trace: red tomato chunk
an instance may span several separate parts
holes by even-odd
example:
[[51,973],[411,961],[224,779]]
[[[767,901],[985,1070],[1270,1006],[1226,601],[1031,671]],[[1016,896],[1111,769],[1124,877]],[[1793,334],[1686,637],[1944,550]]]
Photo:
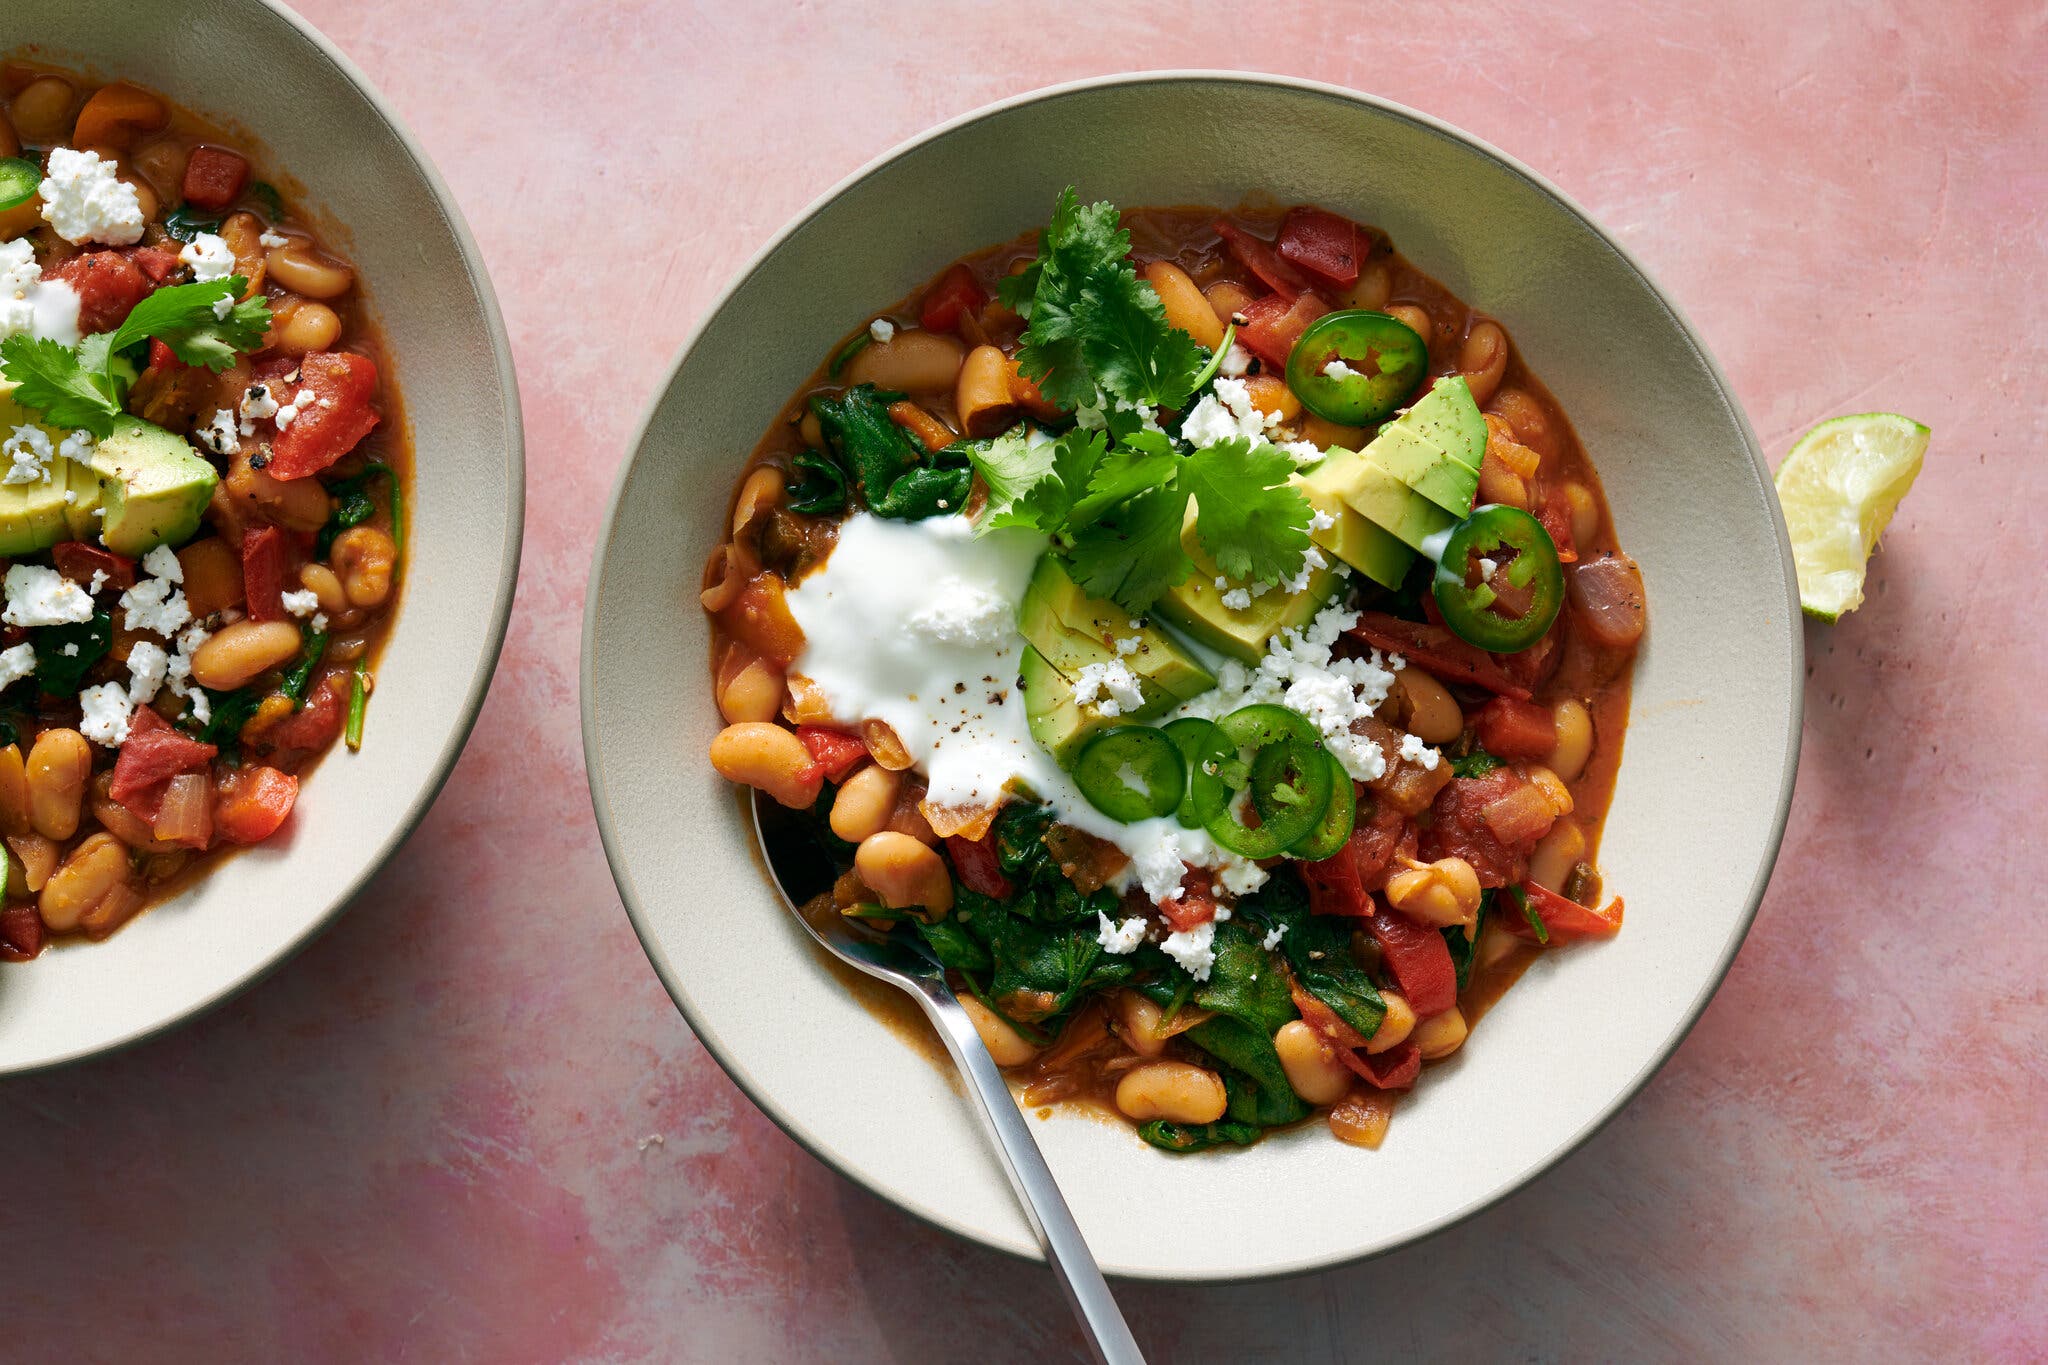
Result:
[[1304,206],[1291,209],[1283,221],[1277,241],[1277,253],[1290,263],[1314,274],[1336,287],[1348,288],[1358,280],[1362,255],[1360,229],[1352,221],[1320,209]]
[[272,458],[264,470],[274,478],[288,480],[318,474],[339,460],[378,425],[381,417],[369,406],[379,380],[374,362],[362,355],[324,352],[308,355],[301,366],[301,377],[294,395],[310,394],[309,400],[299,404],[298,415],[272,442]]
[[193,206],[209,212],[220,212],[230,208],[240,196],[249,176],[249,163],[241,155],[225,149],[203,145],[193,149],[187,164],[182,183],[182,197]]

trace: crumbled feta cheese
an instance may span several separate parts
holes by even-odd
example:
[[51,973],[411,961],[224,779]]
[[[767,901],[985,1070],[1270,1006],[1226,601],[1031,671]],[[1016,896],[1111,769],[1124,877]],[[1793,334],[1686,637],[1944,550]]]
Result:
[[0,652],[0,689],[4,689],[16,682],[35,673],[37,660],[34,645],[23,643]]
[[116,747],[127,739],[134,706],[120,683],[108,682],[84,689],[78,696],[83,718],[78,729],[84,737],[106,747]]
[[1186,870],[1180,838],[1174,830],[1161,831],[1156,840],[1150,840],[1132,859],[1132,870],[1145,894],[1155,904],[1175,898],[1179,895]]
[[1276,447],[1292,459],[1297,469],[1307,469],[1321,462],[1325,456],[1325,451],[1312,442],[1304,440],[1282,442]]
[[1498,569],[1497,562],[1489,558],[1482,557],[1478,562],[1482,580],[1489,583]]
[[79,647],[77,643],[73,642],[69,642],[62,646],[61,653],[67,657],[76,657],[79,653]]
[[6,605],[0,616],[7,624],[25,627],[57,625],[90,620],[94,611],[93,599],[86,591],[51,568],[15,563],[7,569],[4,581]]
[[103,589],[109,580],[107,573],[102,569],[95,569],[87,586],[87,592],[95,596]]
[[259,383],[249,387],[238,405],[240,420],[239,429],[242,436],[250,436],[254,434],[256,422],[273,417],[279,410],[277,399],[267,383]]
[[236,454],[240,446],[236,415],[229,409],[223,408],[216,410],[207,423],[195,431],[195,436],[199,443],[214,454],[225,456]]
[[1314,574],[1327,567],[1327,561],[1316,547],[1310,546],[1304,550],[1302,563],[1295,575],[1283,583],[1282,587],[1291,594],[1298,594],[1306,591]]
[[1205,922],[1191,930],[1173,932],[1161,944],[1162,950],[1184,968],[1198,982],[1208,980],[1215,958],[1213,943],[1215,927],[1214,922]]
[[165,546],[158,546],[143,558],[143,567],[150,576],[140,580],[120,597],[119,604],[125,611],[124,626],[131,630],[146,630],[169,638],[192,619],[184,593],[178,586],[183,580],[183,574],[175,553]]
[[222,237],[212,233],[200,232],[179,253],[179,261],[191,268],[195,282],[207,282],[229,277],[234,273],[236,262],[234,254]]
[[1269,951],[1278,947],[1286,931],[1286,925],[1276,923],[1261,940],[1261,946]]
[[928,600],[906,623],[913,630],[939,643],[963,646],[986,646],[1001,642],[1014,629],[1014,612],[1008,601],[986,584],[974,583],[951,576],[934,585]]
[[318,595],[309,589],[285,592],[280,595],[280,600],[285,610],[291,614],[302,618],[315,615],[318,611]]
[[1278,415],[1264,415],[1252,404],[1247,386],[1242,379],[1223,377],[1215,381],[1211,391],[1198,401],[1183,420],[1181,435],[1198,449],[1241,437],[1256,444],[1264,441],[1267,429],[1280,421]]
[[876,318],[870,324],[868,330],[873,341],[885,344],[890,342],[896,334],[896,328],[891,320],[884,318]]
[[[1269,874],[1253,861],[1232,855],[1225,858],[1220,866],[1219,886],[1223,892],[1233,896],[1243,896],[1259,889],[1268,879]],[[1230,918],[1227,909],[1218,909],[1218,920]]]
[[1144,940],[1147,922],[1141,917],[1132,917],[1118,924],[1111,921],[1106,914],[1098,911],[1099,932],[1097,942],[1107,952],[1114,955],[1131,954]]
[[271,229],[265,229],[259,236],[258,240],[259,244],[267,249],[272,249],[291,245],[289,238]]
[[48,434],[36,425],[13,426],[12,433],[0,446],[0,456],[5,456],[11,463],[4,475],[0,475],[0,484],[13,485],[46,482],[49,478],[49,463],[55,452]]
[[61,457],[80,463],[89,463],[97,446],[97,440],[91,432],[84,430],[73,430],[58,444],[57,453]]
[[153,701],[167,677],[169,656],[163,648],[152,641],[138,640],[132,645],[127,663],[130,674],[128,696],[131,703],[140,706]]
[[1253,358],[1247,349],[1234,341],[1225,353],[1219,368],[1220,374],[1232,378],[1242,378],[1250,372]]
[[1432,771],[1438,766],[1440,759],[1438,751],[1414,734],[1403,734],[1399,749],[1399,757],[1404,760],[1418,764],[1426,770]]
[[315,395],[311,389],[301,389],[293,398],[291,402],[277,406],[274,415],[274,422],[278,432],[283,432],[308,408],[315,405]]
[[1117,655],[1121,658],[1130,656],[1138,652],[1144,646],[1143,636],[1134,636],[1113,640]]
[[309,623],[310,629],[316,633],[327,633],[329,622],[324,613],[316,612],[312,617]]
[[203,725],[210,719],[210,704],[203,690],[190,685],[191,656],[211,635],[202,626],[192,625],[179,634],[175,649],[166,662],[165,681],[173,695],[185,698],[193,717]]
[[1240,587],[1221,593],[1220,601],[1226,608],[1237,611],[1244,611],[1250,607],[1252,598],[1250,593],[1246,588]]
[[217,298],[211,306],[211,310],[217,319],[224,321],[228,319],[234,310],[236,299],[230,294],[225,294]]
[[35,320],[35,307],[30,295],[40,281],[41,272],[30,241],[24,237],[0,243],[0,339],[32,331]]
[[1340,357],[1332,357],[1321,371],[1322,376],[1334,380],[1341,380],[1349,378],[1366,378],[1361,372],[1353,369]]
[[39,187],[42,216],[63,239],[74,244],[96,242],[116,246],[132,245],[142,238],[144,221],[136,189],[118,179],[116,163],[102,160],[95,152],[59,147],[50,151]]
[[1309,525],[1311,531],[1327,530],[1335,526],[1336,520],[1334,516],[1320,509],[1313,509]]
[[1144,696],[1138,676],[1120,659],[1087,664],[1080,669],[1073,682],[1074,699],[1079,706],[1093,706],[1101,716],[1112,718],[1144,705]]

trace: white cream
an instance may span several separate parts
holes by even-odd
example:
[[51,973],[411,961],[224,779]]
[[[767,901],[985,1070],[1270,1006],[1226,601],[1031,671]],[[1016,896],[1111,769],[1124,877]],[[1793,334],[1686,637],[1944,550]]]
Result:
[[[964,515],[901,523],[858,512],[841,525],[836,546],[823,565],[792,588],[787,603],[807,642],[791,669],[817,686],[840,725],[878,718],[890,725],[928,780],[931,800],[950,805],[987,804],[1021,788],[1052,807],[1062,821],[1106,840],[1137,860],[1174,840],[1181,858],[1194,866],[1224,869],[1221,883],[1234,893],[1253,889],[1264,876],[1250,863],[1220,849],[1203,831],[1183,829],[1171,816],[1124,825],[1098,812],[1031,736],[1017,672],[1025,645],[1014,615],[1048,539],[1037,532],[1010,527],[977,537]],[[978,605],[997,597],[1009,607],[1001,631],[952,629],[933,615],[934,587],[944,583],[947,597]]]

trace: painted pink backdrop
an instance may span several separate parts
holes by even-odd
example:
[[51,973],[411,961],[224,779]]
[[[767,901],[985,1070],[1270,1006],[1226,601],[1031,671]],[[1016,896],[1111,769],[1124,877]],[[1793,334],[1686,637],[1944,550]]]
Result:
[[531,465],[525,566],[509,646],[474,741],[422,831],[332,933],[254,992],[181,1034],[99,1063],[0,1086],[0,1355],[11,1360],[1063,1360],[1080,1349],[1047,1274],[936,1234],[843,1182],[763,1120],[693,1040],[638,950],[599,853],[581,768],[575,670],[583,584],[605,497],[637,415],[685,334],[737,265],[820,189],[905,136],[1004,94],[1123,68],[1235,65],[1337,81],[1437,113],[1537,166],[1613,228],[1679,298],[1719,354],[1773,459],[1813,420],[1874,407],[1909,412],[1936,429],[1927,469],[1876,565],[1869,607],[1835,630],[1811,629],[1804,762],[1784,858],[1751,938],[1698,1030],[1636,1104],[1552,1176],[1454,1232],[1376,1263],[1263,1287],[1123,1290],[1122,1301],[1155,1360],[2034,1358],[2048,1354],[2048,1182],[2037,1136],[2048,1098],[2048,948],[2035,891],[2048,726],[2035,699],[2048,668],[2037,500],[2048,496],[2048,433],[2036,395],[2048,362],[2048,25],[2038,4],[1432,5],[998,5],[558,3],[535,0],[313,0],[307,12],[371,74],[440,162],[489,257],[518,355]]

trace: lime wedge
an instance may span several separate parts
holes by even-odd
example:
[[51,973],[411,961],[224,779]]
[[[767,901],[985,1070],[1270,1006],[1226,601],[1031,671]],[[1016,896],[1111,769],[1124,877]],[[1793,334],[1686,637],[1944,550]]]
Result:
[[1819,424],[1795,444],[1775,474],[1776,490],[1789,531],[1803,610],[1807,615],[1831,623],[1862,604],[1867,560],[1921,469],[1930,436],[1930,429],[1896,413],[1870,413],[1839,417]]

